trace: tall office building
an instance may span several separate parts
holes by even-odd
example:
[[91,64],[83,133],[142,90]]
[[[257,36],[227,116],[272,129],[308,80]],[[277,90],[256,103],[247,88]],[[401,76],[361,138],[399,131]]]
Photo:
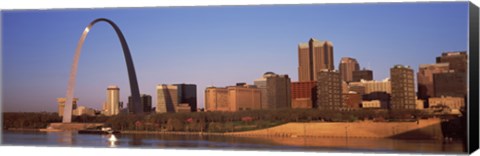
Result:
[[194,84],[175,84],[173,85],[177,86],[179,93],[179,103],[188,104],[188,105],[190,108],[190,112],[196,112],[197,110],[197,98],[196,85]]
[[442,55],[436,58],[436,63],[449,63],[449,69],[451,70],[455,70],[453,71],[458,72],[465,73],[469,71],[467,71],[468,65],[468,57],[466,51],[457,51],[453,52],[446,52],[442,53]]
[[306,82],[292,82],[291,85],[291,98],[292,102],[291,103],[291,108],[312,108],[316,105],[317,97],[317,82],[315,81],[310,81]]
[[158,113],[175,112],[175,106],[178,105],[179,101],[178,94],[178,87],[174,85],[169,85],[163,84],[161,85],[157,85],[156,90],[157,88],[157,101],[156,112]]
[[373,80],[373,72],[370,70],[368,70],[364,68],[365,69],[353,71],[352,76],[352,81],[355,82],[359,82],[363,79],[364,80]]
[[436,97],[447,96],[458,97],[462,97],[466,98],[467,94],[467,88],[468,56],[465,51],[459,51],[455,52],[446,52],[444,53],[436,59],[437,63],[449,63],[449,72],[437,73],[433,74],[434,84],[434,93]]
[[395,65],[394,67],[390,69],[391,79],[391,103],[390,108],[393,109],[415,109],[416,107],[416,99],[414,85],[414,80],[413,71],[409,66]]
[[[152,98],[151,96],[146,94],[142,94],[141,96],[141,100],[142,110],[144,113],[150,113],[152,110]],[[133,105],[133,100],[131,96],[129,96],[128,99],[128,112],[130,113],[134,113],[133,110],[134,110]]]
[[333,44],[329,41],[320,41],[316,39],[311,38],[308,43],[300,43],[298,46],[299,65],[298,69],[299,75],[299,82],[312,81],[316,81],[317,76],[318,72],[319,72],[323,69],[334,70],[333,49]]
[[291,89],[290,87],[291,83],[290,78],[286,75],[278,75],[272,72],[266,72],[262,77],[254,81],[254,85],[261,90],[262,96],[261,109],[272,109],[272,110],[284,108],[291,108],[291,93],[290,95]]
[[434,81],[433,76],[434,74],[448,72],[449,70],[449,63],[439,63],[435,64],[422,64],[419,66],[419,70],[417,73],[417,88],[418,90],[417,95],[419,99],[428,100],[428,98],[433,97],[435,96],[434,89]]
[[[57,98],[58,106],[58,114],[59,116],[63,116],[65,107],[66,98],[62,98],[64,97],[60,98]],[[75,110],[77,107],[78,98],[73,98],[72,106],[72,110]]]
[[163,84],[161,85],[157,85],[157,104],[156,111],[157,113],[174,112],[178,112],[177,107],[181,104],[182,104],[182,108],[181,106],[182,111],[185,111],[185,104],[188,104],[189,107],[191,112],[196,111],[197,104],[196,93],[196,85],[192,84],[179,84],[167,85]]
[[106,103],[105,107],[106,109],[104,113],[106,116],[110,116],[119,114],[120,96],[120,90],[117,86],[113,85],[109,86],[108,86],[106,94]]
[[356,71],[360,70],[360,67],[356,59],[348,57],[342,57],[340,61],[339,68],[339,72],[340,70],[341,77],[343,81],[349,82],[353,81],[353,72]]
[[330,70],[324,69],[325,70],[321,70],[318,74],[317,87],[317,105],[318,109],[340,110],[344,108],[342,104],[343,104],[342,97],[342,86],[340,73],[334,70]]

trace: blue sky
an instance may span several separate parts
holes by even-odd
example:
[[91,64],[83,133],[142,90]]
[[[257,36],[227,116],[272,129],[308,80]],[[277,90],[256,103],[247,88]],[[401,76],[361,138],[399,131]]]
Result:
[[[156,102],[156,84],[190,83],[197,84],[198,103],[202,108],[204,103],[204,89],[208,86],[226,86],[241,82],[251,83],[269,70],[279,74],[288,74],[294,82],[298,80],[298,66],[297,45],[301,42],[306,42],[312,37],[333,42],[335,66],[338,70],[338,64],[341,57],[352,57],[357,59],[361,67],[373,69],[375,79],[379,80],[389,77],[389,68],[396,64],[410,65],[417,72],[419,64],[435,63],[435,57],[446,51],[467,50],[468,2],[436,3],[424,3],[329,4],[309,5],[179,7],[104,9],[73,9],[10,11],[2,11],[2,102],[4,111],[57,111],[56,98],[65,96],[70,69],[75,49],[81,34],[88,23],[96,18],[103,17],[108,18],[115,22],[123,32],[129,45],[135,66],[141,92],[152,95],[154,106]],[[79,63],[75,96],[80,98],[79,105],[100,109],[106,95],[106,87],[112,84],[119,85],[121,94],[121,100],[125,101],[130,92],[126,67],[120,44],[116,35],[107,23],[98,23],[91,30],[84,44]]]

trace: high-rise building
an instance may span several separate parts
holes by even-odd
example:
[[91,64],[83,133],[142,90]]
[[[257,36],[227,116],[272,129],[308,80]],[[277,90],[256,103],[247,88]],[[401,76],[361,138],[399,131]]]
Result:
[[418,93],[418,98],[425,100],[429,100],[427,99],[435,96],[434,89],[434,83],[433,76],[434,74],[448,72],[449,70],[449,63],[438,63],[436,64],[422,64],[419,66],[419,70],[417,73],[417,84],[418,90],[417,95]]
[[359,82],[363,79],[364,80],[370,81],[368,80],[373,80],[373,72],[371,70],[363,69],[361,70],[359,70],[353,71],[352,76],[353,77],[352,80],[354,82]]
[[340,70],[341,77],[343,81],[349,82],[353,81],[353,72],[356,71],[360,70],[360,67],[356,59],[348,57],[342,57],[340,61],[339,68],[339,72]]
[[435,97],[449,96],[454,97],[466,97],[467,95],[467,78],[465,73],[458,72],[454,72],[450,71],[452,72],[439,73],[433,74],[433,80],[434,84],[433,85]]
[[120,108],[119,110],[120,100],[120,90],[117,86],[113,85],[109,86],[108,86],[106,94],[106,105],[105,107],[106,109],[104,113],[106,116],[110,116],[119,114]]
[[157,88],[157,101],[156,112],[158,113],[175,112],[176,108],[176,107],[179,103],[179,101],[178,86],[174,85],[169,85],[163,84],[161,85],[157,85],[156,90]]
[[[152,110],[152,98],[151,96],[146,94],[142,94],[141,96],[141,100],[142,110],[144,113],[150,113]],[[134,108],[133,104],[133,100],[131,96],[129,96],[128,99],[128,112],[130,113],[134,113],[133,110]]]
[[325,70],[321,70],[318,74],[317,85],[317,105],[318,109],[322,109],[339,110],[343,109],[342,92],[341,78],[340,73],[334,70],[330,70],[324,69]]
[[299,65],[298,69],[299,75],[299,82],[311,81],[315,81],[317,77],[318,72],[319,72],[323,69],[334,70],[333,51],[333,44],[329,41],[320,41],[316,39],[311,38],[308,43],[300,43],[298,46]]
[[262,100],[260,108],[263,109],[270,109],[272,110],[284,108],[291,108],[291,93],[290,95],[291,89],[290,87],[291,83],[290,78],[286,75],[278,75],[272,72],[266,72],[263,77],[258,79],[254,81],[254,85],[261,90],[262,96]]
[[196,112],[197,110],[197,98],[196,85],[194,84],[173,84],[176,85],[179,91],[179,99],[180,97],[179,103],[187,103],[190,107],[190,112]]
[[[161,85],[157,85],[157,104],[156,111],[157,113],[174,112],[178,112],[179,104],[183,104],[188,104],[191,112],[195,111],[196,113],[197,106],[196,89],[196,85],[194,84],[179,84],[167,85],[163,84]],[[185,109],[184,105],[181,108],[183,112]]]
[[436,58],[436,63],[449,63],[449,69],[453,70],[456,72],[467,73],[468,63],[468,57],[466,51],[456,51],[452,52],[446,52],[442,53],[442,55]]
[[[58,114],[59,116],[63,116],[65,107],[66,98],[62,98],[64,97],[60,98],[57,98],[58,106]],[[72,106],[72,110],[75,110],[77,107],[78,98],[73,98]]]
[[416,99],[414,85],[414,80],[413,71],[409,66],[395,65],[394,67],[390,69],[391,79],[391,103],[390,108],[393,109],[415,109],[416,105]]
[[229,106],[228,99],[229,101],[228,94],[228,90],[227,88],[207,87],[205,91],[205,111],[230,111]]
[[261,90],[254,85],[248,85],[244,83],[237,83],[237,86],[229,86],[225,88],[210,87],[206,88],[205,93],[205,103],[206,111],[232,111],[230,112],[249,110],[256,110],[261,109],[261,102],[262,97],[261,94]]
[[310,81],[306,82],[292,82],[291,85],[291,96],[292,102],[291,104],[292,108],[312,108],[316,105],[317,97],[317,82],[315,81]]

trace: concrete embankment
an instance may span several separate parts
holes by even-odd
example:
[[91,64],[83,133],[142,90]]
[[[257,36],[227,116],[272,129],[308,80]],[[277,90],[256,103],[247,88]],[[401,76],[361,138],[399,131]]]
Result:
[[419,120],[419,122],[374,122],[370,121],[356,122],[320,122],[298,123],[289,123],[274,127],[258,130],[226,133],[226,135],[243,136],[278,136],[301,137],[341,137],[364,138],[393,138],[416,139],[438,139],[443,138],[441,128],[441,121],[438,119],[428,119],[426,120]]
[[237,136],[268,136],[291,137],[338,137],[361,138],[390,138],[413,139],[443,139],[440,121],[439,119],[429,119],[427,120],[419,120],[419,122],[374,122],[370,121],[356,122],[319,122],[297,123],[289,123],[269,128],[256,130],[237,132],[218,133],[202,132],[172,132],[150,131],[121,131],[121,133],[128,134],[156,134],[179,135],[214,135]]

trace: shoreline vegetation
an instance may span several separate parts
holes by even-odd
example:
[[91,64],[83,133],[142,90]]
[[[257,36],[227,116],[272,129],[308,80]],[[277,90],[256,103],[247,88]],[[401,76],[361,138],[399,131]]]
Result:
[[[305,109],[285,109],[283,110],[255,110],[235,112],[202,112],[180,113],[157,113],[138,115],[121,114],[113,116],[76,116],[72,117],[72,122],[77,123],[104,123],[104,125],[124,133],[141,134],[181,134],[204,135],[229,135],[237,133],[266,130],[275,127],[281,127],[284,125],[299,123],[307,123],[311,125],[318,124],[332,124],[337,123],[341,124],[370,123],[383,123],[387,124],[398,123],[409,123],[413,125],[417,124],[424,119],[430,119],[436,117],[424,111],[412,110],[396,111],[394,112],[386,110],[361,110],[339,111],[327,110]],[[60,123],[62,118],[56,113],[15,113],[3,112],[2,130],[21,130],[44,129],[51,123]],[[288,136],[297,137],[302,132],[286,133],[277,132],[274,136]],[[446,126],[442,123],[441,129],[462,126],[457,123],[450,123]],[[446,132],[455,133],[459,133],[451,130]],[[459,117],[449,117],[452,119]],[[345,130],[342,130],[342,136]],[[297,127],[302,127],[302,124]]]

